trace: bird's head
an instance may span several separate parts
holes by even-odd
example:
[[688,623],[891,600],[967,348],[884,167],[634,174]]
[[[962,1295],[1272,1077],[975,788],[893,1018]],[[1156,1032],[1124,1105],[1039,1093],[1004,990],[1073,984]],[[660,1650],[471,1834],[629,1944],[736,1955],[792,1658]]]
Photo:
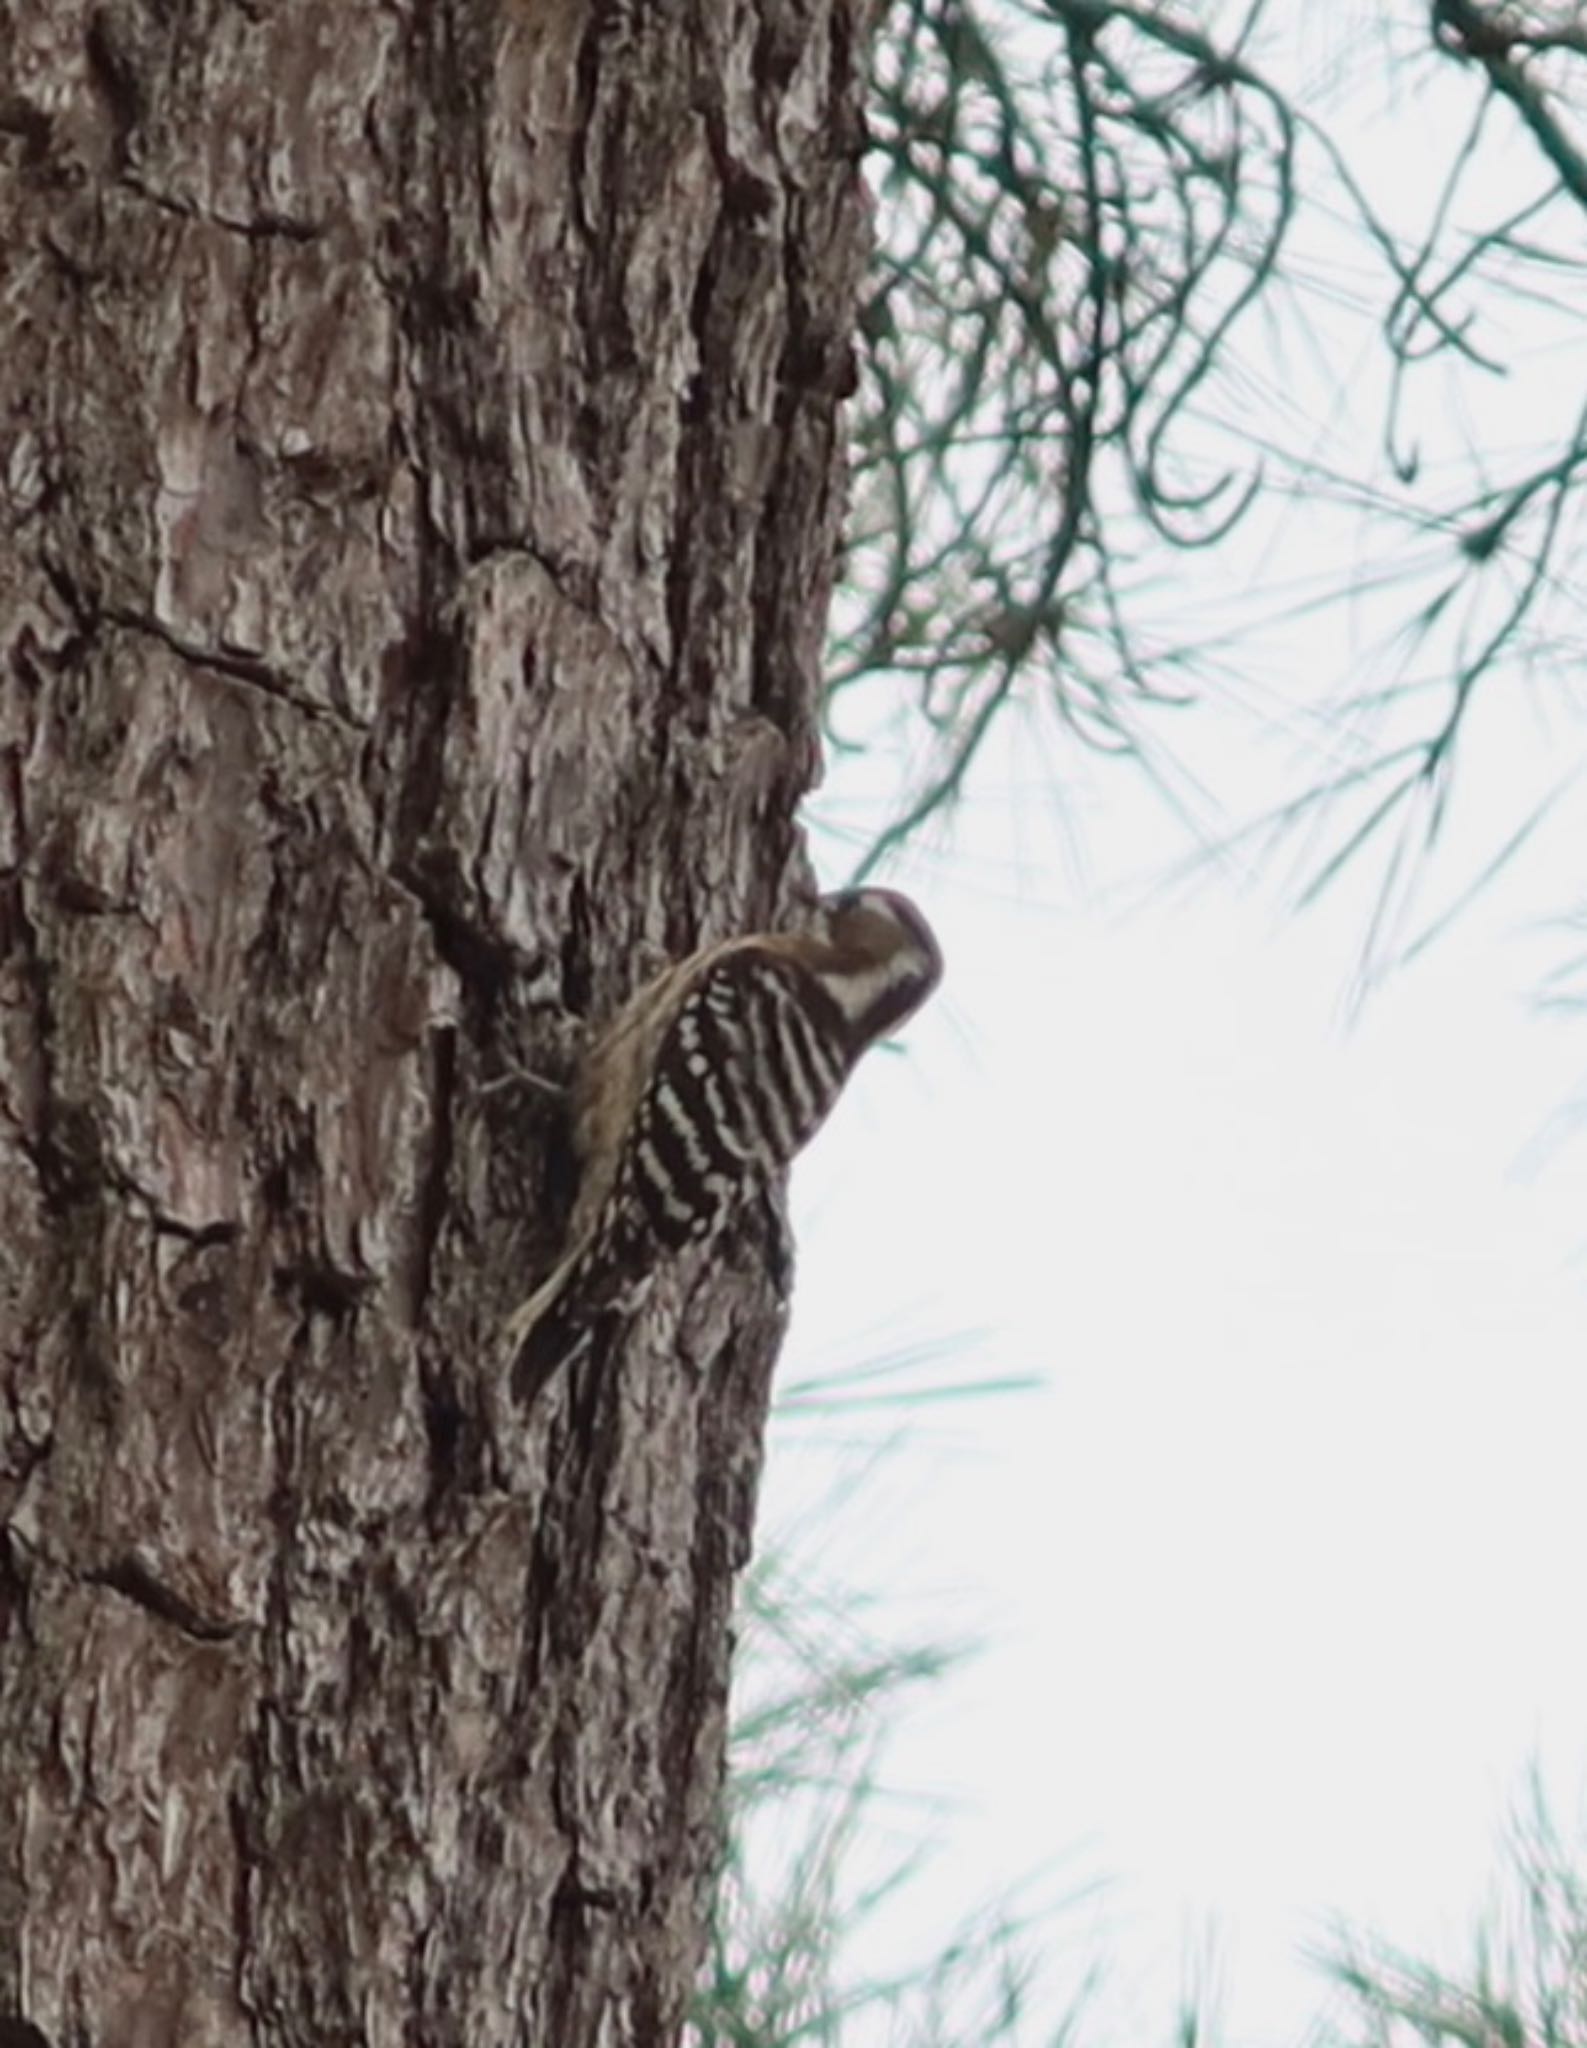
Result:
[[886,1034],[916,1011],[937,987],[944,969],[940,946],[921,912],[909,898],[888,888],[864,887],[831,893],[818,899],[810,934],[819,944],[811,969],[863,1046]]

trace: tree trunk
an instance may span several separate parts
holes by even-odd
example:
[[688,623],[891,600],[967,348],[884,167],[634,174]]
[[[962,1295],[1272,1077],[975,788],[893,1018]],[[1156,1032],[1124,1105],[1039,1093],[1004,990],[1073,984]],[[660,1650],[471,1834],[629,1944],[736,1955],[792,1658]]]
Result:
[[667,1278],[616,1355],[565,1374],[527,1414],[503,1400],[495,1328],[552,1257],[570,1197],[554,1106],[516,1068],[564,1076],[583,1033],[668,955],[778,918],[804,879],[793,808],[813,771],[820,634],[841,509],[838,417],[865,221],[856,171],[862,21],[849,0],[584,4],[579,0],[0,0],[0,1709],[0,2042],[126,2048],[228,2044],[664,2044],[681,2024],[715,1844],[733,1574],[746,1555],[779,1307],[756,1231]]

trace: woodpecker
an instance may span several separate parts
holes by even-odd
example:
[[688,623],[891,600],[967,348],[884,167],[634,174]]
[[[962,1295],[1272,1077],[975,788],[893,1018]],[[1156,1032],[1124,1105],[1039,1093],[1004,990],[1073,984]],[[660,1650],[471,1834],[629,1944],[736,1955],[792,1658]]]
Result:
[[711,946],[663,970],[630,999],[582,1060],[572,1093],[570,1122],[582,1174],[563,1258],[505,1326],[513,1393],[530,1401],[600,1317],[637,1308],[663,1259],[686,1246],[707,1244],[745,1200],[768,1191],[827,1116],[862,1053],[919,1009],[941,980],[942,955],[927,922],[909,899],[889,889],[861,888],[821,897],[808,924],[792,932],[752,934]]

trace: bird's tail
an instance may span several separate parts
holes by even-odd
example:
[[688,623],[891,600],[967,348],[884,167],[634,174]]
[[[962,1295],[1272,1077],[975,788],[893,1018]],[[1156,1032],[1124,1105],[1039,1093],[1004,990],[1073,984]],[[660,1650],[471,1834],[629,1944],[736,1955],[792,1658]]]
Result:
[[607,1318],[636,1309],[648,1289],[650,1275],[627,1255],[633,1250],[622,1233],[597,1229],[574,1247],[503,1326],[511,1393],[518,1403],[528,1406],[560,1368],[583,1352]]

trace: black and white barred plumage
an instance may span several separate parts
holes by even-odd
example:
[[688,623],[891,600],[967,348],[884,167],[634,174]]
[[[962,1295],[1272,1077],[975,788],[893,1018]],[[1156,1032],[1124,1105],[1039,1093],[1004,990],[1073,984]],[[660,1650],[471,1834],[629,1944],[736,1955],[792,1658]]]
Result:
[[728,940],[665,970],[631,1000],[584,1060],[574,1091],[572,1129],[583,1172],[564,1259],[506,1326],[514,1393],[529,1400],[600,1316],[636,1307],[663,1256],[712,1238],[739,1204],[770,1187],[827,1116],[860,1054],[923,1004],[942,976],[941,951],[918,909],[896,891],[860,889],[822,898],[805,930]]

